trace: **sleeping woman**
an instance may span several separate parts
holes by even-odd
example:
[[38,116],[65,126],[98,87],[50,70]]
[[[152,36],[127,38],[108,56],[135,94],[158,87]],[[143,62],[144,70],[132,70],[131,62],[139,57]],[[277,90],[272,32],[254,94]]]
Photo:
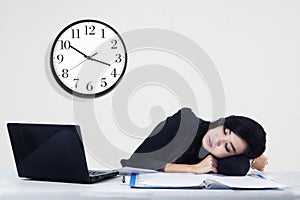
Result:
[[182,108],[176,113],[158,124],[151,133],[134,152],[129,160],[123,160],[122,165],[125,166],[157,170],[165,172],[186,172],[198,174],[209,173],[219,173],[227,175],[245,175],[248,171],[250,167],[262,171],[267,163],[267,158],[262,154],[265,150],[266,138],[266,134],[262,126],[255,121],[249,118],[241,116],[231,116],[212,122],[206,121],[199,118],[194,114],[190,108]]

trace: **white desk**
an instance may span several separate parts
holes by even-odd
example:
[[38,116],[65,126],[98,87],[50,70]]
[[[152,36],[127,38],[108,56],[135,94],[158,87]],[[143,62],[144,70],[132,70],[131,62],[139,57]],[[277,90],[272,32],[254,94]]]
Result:
[[57,183],[58,182],[47,182],[24,180],[19,179],[15,173],[11,172],[0,172],[0,199],[14,200],[19,199],[25,200],[30,199],[39,199],[48,200],[64,199],[73,200],[82,199],[86,200],[91,199],[160,199],[170,199],[174,200],[179,199],[219,199],[226,199],[230,200],[237,199],[247,199],[252,200],[265,199],[278,199],[282,200],[289,199],[300,199],[300,172],[291,172],[269,173],[277,182],[291,186],[284,190],[235,190],[188,190],[180,189],[174,190],[158,189],[132,189],[126,184],[122,184],[120,175],[119,177],[91,185],[83,184]]

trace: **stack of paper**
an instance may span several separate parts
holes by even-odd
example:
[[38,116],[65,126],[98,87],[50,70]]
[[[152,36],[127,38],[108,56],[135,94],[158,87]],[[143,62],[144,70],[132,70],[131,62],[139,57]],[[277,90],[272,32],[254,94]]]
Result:
[[160,172],[156,173],[134,174],[136,173],[131,174],[130,185],[133,188],[187,188],[220,189],[282,189],[287,186],[262,178],[250,176],[227,176],[216,174],[203,174],[199,175],[187,173],[165,173]]

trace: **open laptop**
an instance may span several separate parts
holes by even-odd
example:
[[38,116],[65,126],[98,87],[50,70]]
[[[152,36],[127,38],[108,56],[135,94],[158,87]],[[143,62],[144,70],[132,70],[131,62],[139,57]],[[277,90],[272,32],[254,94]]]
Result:
[[88,170],[80,131],[80,127],[77,125],[39,124],[13,123],[8,123],[7,126],[10,139],[14,156],[19,177],[41,180],[66,182],[83,183],[93,183],[116,176],[119,172],[114,170],[94,171]]

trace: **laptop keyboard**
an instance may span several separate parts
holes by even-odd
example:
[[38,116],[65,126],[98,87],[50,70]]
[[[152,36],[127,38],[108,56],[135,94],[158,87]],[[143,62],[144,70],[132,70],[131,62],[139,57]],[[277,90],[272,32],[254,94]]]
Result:
[[100,171],[88,170],[89,174],[90,175],[95,176],[96,175],[100,175],[107,172],[103,171]]
[[105,171],[93,170],[88,170],[89,172],[90,177],[92,175],[93,176],[97,176],[98,175],[110,173],[112,171],[106,170],[108,171],[103,170]]

